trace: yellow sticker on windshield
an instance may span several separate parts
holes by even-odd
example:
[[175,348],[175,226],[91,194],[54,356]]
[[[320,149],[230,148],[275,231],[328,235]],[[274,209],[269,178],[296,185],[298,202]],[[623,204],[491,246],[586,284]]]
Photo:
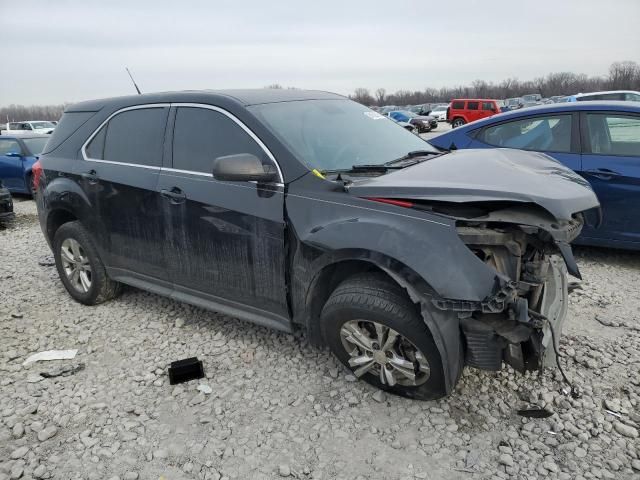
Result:
[[314,175],[322,179],[325,179],[325,177],[321,172],[316,169],[313,169],[312,172]]

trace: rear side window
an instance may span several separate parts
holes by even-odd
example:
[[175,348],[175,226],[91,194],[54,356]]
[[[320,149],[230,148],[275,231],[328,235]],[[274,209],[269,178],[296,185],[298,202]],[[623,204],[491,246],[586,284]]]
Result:
[[459,109],[464,109],[464,101],[453,101],[450,108],[458,110]]
[[104,146],[107,126],[105,124],[99,131],[88,144],[85,150],[87,158],[98,159],[104,159]]
[[[162,107],[144,108],[125,111],[117,114],[108,121],[104,135],[104,146],[102,159],[110,161],[147,166],[160,166],[162,162],[163,142],[168,108]],[[99,131],[95,138],[96,144],[91,146],[91,150],[99,153],[100,149],[99,138],[103,134]]]
[[67,113],[64,113],[59,123],[51,135],[42,153],[48,153],[54,150],[66,140],[93,116],[97,112],[71,112]]
[[479,106],[479,102],[473,102],[469,101],[471,102],[467,102],[467,109],[470,110],[478,110]]
[[572,119],[571,115],[555,115],[553,116],[541,116],[516,120],[485,128],[479,135],[478,139],[490,145],[500,147],[553,152],[571,152],[571,131]]
[[616,114],[587,114],[588,133],[587,137],[590,145],[590,149],[592,153],[605,155],[640,156],[640,116],[628,116]]
[[626,93],[625,95],[625,99],[628,101],[640,101],[640,94],[630,93]]
[[251,153],[266,162],[265,154],[261,147],[241,127],[228,117],[220,112],[209,109],[193,107],[178,107],[176,114],[173,141],[173,168],[190,171],[206,173],[212,173],[213,159],[222,156],[244,153]]
[[482,102],[482,110],[487,111],[491,111],[495,109],[495,106],[493,102]]

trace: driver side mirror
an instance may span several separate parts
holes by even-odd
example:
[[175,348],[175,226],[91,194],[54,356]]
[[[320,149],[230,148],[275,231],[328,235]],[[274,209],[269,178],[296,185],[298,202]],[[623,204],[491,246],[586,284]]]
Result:
[[263,165],[260,159],[252,154],[246,153],[223,156],[214,159],[212,172],[215,179],[223,181],[246,181],[269,182],[273,181],[277,179],[277,173],[276,168],[272,165]]

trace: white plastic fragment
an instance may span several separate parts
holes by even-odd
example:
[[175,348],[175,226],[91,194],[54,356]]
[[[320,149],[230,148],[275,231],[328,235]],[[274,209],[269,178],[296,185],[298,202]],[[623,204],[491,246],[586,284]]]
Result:
[[72,349],[68,350],[54,350],[39,352],[30,356],[24,361],[22,365],[24,366],[40,361],[58,360],[62,360],[73,359],[76,355],[78,351],[77,349]]
[[208,385],[204,384],[200,384],[199,386],[198,384],[197,390],[207,395],[212,393],[212,387],[211,387]]

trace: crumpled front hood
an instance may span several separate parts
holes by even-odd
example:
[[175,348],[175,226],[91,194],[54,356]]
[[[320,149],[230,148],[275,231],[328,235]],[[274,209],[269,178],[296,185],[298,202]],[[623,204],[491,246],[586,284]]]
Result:
[[510,149],[472,149],[452,152],[388,174],[355,182],[349,188],[350,194],[360,197],[378,197],[429,200],[460,203],[490,201],[509,201],[534,203],[545,209],[559,220],[570,220],[573,214],[600,206],[597,198],[586,180],[554,159],[544,154]]

